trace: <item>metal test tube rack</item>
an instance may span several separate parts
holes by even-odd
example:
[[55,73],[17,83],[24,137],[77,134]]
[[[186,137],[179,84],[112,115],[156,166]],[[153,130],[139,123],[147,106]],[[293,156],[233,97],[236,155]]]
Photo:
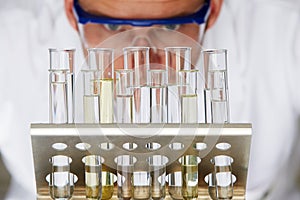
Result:
[[[48,159],[55,155],[65,155],[72,158],[71,170],[78,178],[78,182],[76,183],[72,199],[85,199],[84,166],[82,162],[83,157],[92,153],[100,155],[104,158],[104,162],[102,166],[102,170],[115,173],[117,168],[113,159],[119,155],[133,155],[138,159],[143,159],[152,155],[166,155],[169,159],[167,166],[167,174],[182,169],[177,159],[184,155],[198,155],[201,159],[199,166],[198,199],[210,199],[208,192],[208,186],[204,179],[205,176],[213,171],[214,167],[209,160],[217,155],[226,155],[231,156],[234,160],[232,165],[233,173],[237,179],[234,185],[234,194],[233,199],[245,199],[245,194],[252,130],[251,124],[224,124],[220,125],[214,124],[153,124],[141,128],[137,128],[134,124],[59,124],[31,124],[31,135],[37,193],[37,199],[50,199],[48,184],[45,177],[51,172],[51,166]],[[66,149],[60,151],[56,150],[51,146],[56,143],[63,143],[67,145]],[[82,142],[90,144],[90,149],[86,150],[79,150],[75,146]],[[129,150],[123,148],[124,143],[137,144],[137,149]],[[158,143],[162,146],[157,149],[147,149],[147,144]],[[125,131],[138,129],[137,135],[131,136],[125,133]],[[200,147],[205,143],[207,148],[200,150],[196,150],[197,142]],[[147,135],[154,129],[159,130],[156,135]],[[221,149],[229,144],[231,147],[227,150]],[[116,184],[115,191],[112,199],[117,199],[116,194]],[[107,148],[107,149],[100,148],[102,143]],[[220,150],[215,146],[219,144]],[[168,195],[165,199],[171,199]]]

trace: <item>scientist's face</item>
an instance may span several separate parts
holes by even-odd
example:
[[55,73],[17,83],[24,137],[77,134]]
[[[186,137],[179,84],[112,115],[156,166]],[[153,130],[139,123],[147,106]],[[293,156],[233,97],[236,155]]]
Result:
[[[122,48],[128,46],[147,46],[155,49],[154,53],[150,53],[150,62],[159,63],[164,55],[161,51],[166,47],[171,46],[193,46],[191,43],[199,42],[203,36],[202,27],[195,23],[177,24],[155,25],[145,27],[128,25],[128,23],[122,24],[89,23],[83,24],[79,23],[73,8],[74,4],[74,0],[65,0],[65,8],[68,19],[73,28],[79,33],[85,48],[100,47]],[[141,20],[167,19],[171,19],[177,17],[182,17],[191,15],[195,13],[203,7],[205,0],[125,0],[78,0],[78,3],[85,12],[96,16],[130,21],[133,19]],[[211,27],[217,18],[223,0],[211,0],[210,15],[206,23],[202,23],[203,30]],[[195,51],[193,52],[198,55],[199,52]]]

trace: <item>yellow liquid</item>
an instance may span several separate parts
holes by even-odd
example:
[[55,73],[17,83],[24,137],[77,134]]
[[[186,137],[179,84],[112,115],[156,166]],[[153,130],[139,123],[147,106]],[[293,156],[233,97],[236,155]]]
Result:
[[86,198],[89,199],[99,199],[101,195],[100,191],[98,190],[100,189],[98,185],[96,186],[86,186]]
[[103,186],[102,187],[102,198],[100,199],[104,200],[107,200],[112,198],[114,191],[114,185],[105,185]]
[[184,199],[190,199],[197,198],[198,196],[198,165],[182,165],[182,195]]
[[99,81],[100,87],[100,123],[113,123],[113,79],[102,79]]

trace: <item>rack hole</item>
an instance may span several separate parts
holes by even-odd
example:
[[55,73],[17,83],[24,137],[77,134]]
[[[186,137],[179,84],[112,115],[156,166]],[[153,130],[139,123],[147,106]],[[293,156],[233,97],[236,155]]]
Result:
[[231,144],[224,142],[216,144],[216,148],[222,151],[225,151],[230,149],[231,148]]
[[106,151],[113,149],[115,145],[112,143],[107,143],[109,142],[105,143],[102,143],[98,146],[103,150],[108,150]]
[[65,150],[67,147],[68,146],[64,143],[55,143],[51,145],[53,146],[52,147],[54,150],[61,151]]
[[78,149],[78,150],[85,151],[91,148],[91,145],[87,143],[79,143],[74,146]]
[[[212,175],[213,175],[211,172],[210,174],[206,175],[204,179],[204,180],[208,185],[211,181],[212,179],[213,181]],[[232,176],[232,183],[234,184],[235,183],[237,179],[235,175],[233,173]]]
[[91,158],[94,159],[94,158],[98,160],[100,160],[101,164],[103,164],[105,160],[103,157],[96,155],[89,155],[87,156],[86,156],[82,158],[82,162],[85,163],[85,161],[87,158]]
[[169,146],[170,149],[173,150],[180,150],[184,148],[184,144],[177,142],[173,143],[172,142]]
[[194,143],[194,148],[199,151],[205,150],[207,148],[207,144],[205,143],[199,142],[195,144]]
[[216,156],[211,159],[211,163],[217,166],[230,166],[233,162],[234,161],[232,157],[225,155],[220,155]]
[[148,143],[144,146],[149,150],[156,150],[160,148],[162,146],[158,143],[154,142],[150,143]]
[[129,143],[124,143],[123,146],[124,149],[131,151],[137,148],[139,146],[135,143],[133,143],[127,142]]

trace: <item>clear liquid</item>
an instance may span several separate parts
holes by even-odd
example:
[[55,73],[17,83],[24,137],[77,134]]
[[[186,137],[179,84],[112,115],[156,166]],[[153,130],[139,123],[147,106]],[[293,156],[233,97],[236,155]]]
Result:
[[[233,189],[232,176],[230,167],[226,166],[227,167],[215,167],[216,175],[216,191],[217,199],[232,199],[233,195]],[[218,171],[222,171],[223,172],[218,172]]]
[[67,88],[67,83],[65,82],[53,82],[51,83],[50,84],[50,123],[56,123],[54,124],[64,123],[68,123],[68,107]]
[[150,186],[134,186],[133,191],[133,199],[143,200],[150,199]]
[[208,189],[209,196],[210,196],[212,200],[217,200],[216,187],[214,186],[209,186]]
[[211,97],[210,90],[208,89],[204,89],[204,100],[205,108],[204,106],[205,112],[205,123],[212,123],[211,114]]
[[99,106],[99,95],[85,95],[84,98],[84,122],[87,123],[99,123],[99,111],[100,113]]
[[167,90],[166,87],[151,87],[150,90],[150,96],[151,100],[150,103],[151,119],[151,123],[166,123],[167,121],[167,101],[166,94]]
[[150,88],[148,87],[142,87],[140,88],[136,88],[134,89],[133,104],[133,123],[149,123],[150,121]]
[[154,169],[153,173],[152,171],[151,173],[151,177],[152,185],[151,183],[152,189],[151,193],[152,199],[158,200],[161,199],[164,199],[166,194],[165,187],[165,179],[166,175],[165,168],[161,167],[163,168],[158,167],[158,169]]
[[113,79],[101,79],[100,82],[100,123],[113,123]]
[[122,168],[120,169],[118,169],[117,178],[118,176],[118,198],[121,199],[127,200],[131,199],[132,195],[132,183],[131,181],[133,173],[131,172],[124,172],[128,170],[132,171],[131,170],[130,168],[123,167],[124,171],[122,173]]
[[227,123],[228,121],[228,102],[226,101],[218,101],[212,100],[211,103],[211,109],[212,119],[212,123]]
[[172,199],[176,200],[180,200],[183,199],[182,192],[182,187],[180,186],[170,186],[169,184],[168,189],[168,191]]
[[182,165],[181,170],[182,168],[182,195],[184,199],[188,199],[197,198],[198,196],[198,165]]
[[179,91],[179,87],[176,85],[170,85],[172,86],[168,86],[168,94],[167,99],[168,103],[167,105],[168,119],[168,123],[180,123],[181,121],[181,114],[180,116],[181,111],[180,102]]
[[133,100],[133,96],[131,95],[121,96],[123,95],[117,95],[116,99],[117,107],[117,111],[116,109],[117,115],[117,123],[132,123],[132,112],[133,106],[132,108]]
[[59,199],[61,200],[66,199],[66,200],[71,198],[72,196],[72,194],[74,189],[72,186],[72,189],[67,186],[63,187],[51,186],[49,186],[50,191],[50,195],[52,199]]
[[182,123],[197,123],[198,121],[198,112],[197,99],[197,95],[195,94],[191,95],[182,95],[181,98],[181,119]]
[[233,187],[227,186],[229,187],[223,187],[217,186],[217,193],[216,191],[217,198],[215,199],[232,199],[233,197]]

